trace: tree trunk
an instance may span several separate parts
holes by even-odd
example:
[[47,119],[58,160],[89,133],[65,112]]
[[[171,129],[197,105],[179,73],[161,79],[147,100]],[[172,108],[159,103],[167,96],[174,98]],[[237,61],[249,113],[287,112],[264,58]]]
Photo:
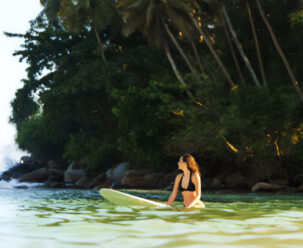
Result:
[[228,42],[228,45],[230,49],[232,55],[236,68],[239,75],[240,80],[243,85],[245,85],[245,83],[243,75],[240,68],[239,64],[234,48],[232,44],[231,38],[230,38],[226,24],[226,22],[223,17],[222,8],[220,8],[220,17],[222,22],[225,35]]
[[197,72],[193,67],[188,58],[179,44],[172,33],[171,32],[167,24],[165,22],[164,24],[166,31],[174,44],[182,57],[190,70],[198,81],[200,82],[198,83],[202,83]]
[[299,84],[295,77],[295,76],[284,53],[280,46],[273,30],[265,15],[259,0],[256,0],[259,11],[266,26],[268,30],[273,41],[274,45],[282,59],[284,64],[286,68],[290,78],[296,91],[300,98],[302,104],[303,102],[303,94],[298,84]]
[[202,28],[200,28],[198,24],[190,12],[189,14],[190,18],[191,18],[194,25],[197,29],[199,31],[200,35],[202,35],[206,43],[206,44],[210,50],[215,59],[219,65],[219,66],[229,83],[230,83],[231,87],[235,86],[235,85],[229,73],[224,65],[220,59],[218,55],[212,46],[211,42],[210,41],[206,35],[203,31]]
[[241,56],[247,67],[252,77],[254,82],[257,86],[258,87],[260,87],[260,84],[254,71],[247,56],[246,55],[241,44],[238,39],[236,32],[234,30],[227,12],[225,6],[222,6],[222,10],[228,26],[236,44]]
[[97,40],[99,47],[101,55],[102,60],[105,62],[106,62],[106,59],[103,46],[101,39],[97,30],[95,27],[93,27]]
[[204,74],[206,73],[205,70],[203,66],[200,58],[195,44],[193,40],[191,38],[190,41],[192,47],[197,61],[199,66],[200,72]]
[[264,85],[268,86],[267,85],[267,82],[265,73],[263,63],[260,49],[259,44],[258,38],[257,36],[255,27],[254,22],[252,15],[251,10],[249,3],[249,0],[246,0],[246,2],[249,18],[251,24],[254,40],[256,48],[257,55],[259,63],[260,70],[262,78]]
[[[168,44],[165,44],[165,49],[166,55],[170,63],[175,74],[177,78],[181,84],[182,85],[187,87],[187,85],[178,69],[177,68],[177,67],[172,57],[169,49]],[[194,98],[191,92],[187,89],[186,88],[186,92],[189,97],[189,98],[193,100]]]

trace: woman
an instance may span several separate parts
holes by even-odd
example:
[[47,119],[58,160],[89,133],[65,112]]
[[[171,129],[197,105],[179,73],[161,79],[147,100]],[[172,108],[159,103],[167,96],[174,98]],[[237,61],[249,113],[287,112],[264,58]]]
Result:
[[205,206],[201,200],[200,201],[201,195],[201,180],[198,165],[195,160],[193,156],[189,154],[185,154],[180,157],[178,164],[178,169],[183,171],[183,173],[178,174],[175,180],[173,190],[168,200],[167,205],[171,206],[175,200],[179,190],[182,192],[185,207],[190,208],[205,208]]

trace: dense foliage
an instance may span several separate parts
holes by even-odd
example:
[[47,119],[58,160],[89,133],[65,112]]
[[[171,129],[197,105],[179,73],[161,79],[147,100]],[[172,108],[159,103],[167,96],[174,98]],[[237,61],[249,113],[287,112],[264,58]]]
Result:
[[[223,1],[197,1],[89,0],[75,1],[43,0],[44,10],[32,23],[27,34],[6,34],[12,37],[24,38],[24,46],[14,54],[28,62],[28,76],[12,103],[11,122],[17,126],[17,142],[21,148],[42,159],[54,158],[65,161],[81,161],[92,171],[105,169],[121,161],[130,161],[133,166],[148,167],[158,170],[175,168],[176,157],[185,152],[191,152],[203,162],[202,167],[256,164],[270,176],[273,167],[284,167],[296,173],[303,170],[303,133],[301,71],[303,62],[303,9],[301,1],[262,1],[262,6],[256,1]],[[269,28],[262,18],[262,10],[269,24]]]

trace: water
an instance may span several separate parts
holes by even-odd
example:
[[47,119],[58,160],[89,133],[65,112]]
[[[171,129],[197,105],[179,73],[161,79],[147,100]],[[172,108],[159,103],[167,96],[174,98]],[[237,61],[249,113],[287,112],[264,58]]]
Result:
[[[297,195],[265,195],[261,196],[249,194],[237,195],[219,195],[213,194],[203,195],[207,209],[193,210],[187,210],[181,207],[182,203],[177,201],[177,208],[172,210],[166,209],[134,208],[114,205],[107,202],[100,197],[98,192],[86,190],[58,190],[30,188],[28,189],[0,189],[0,247],[42,248],[47,247],[116,247],[230,247],[303,247],[303,195]],[[135,190],[127,192],[164,202],[168,196],[168,192],[162,191],[150,191]]]

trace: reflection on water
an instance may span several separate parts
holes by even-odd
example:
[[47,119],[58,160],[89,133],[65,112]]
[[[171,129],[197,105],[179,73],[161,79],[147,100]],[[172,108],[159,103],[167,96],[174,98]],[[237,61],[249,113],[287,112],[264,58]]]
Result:
[[[30,188],[32,189],[0,189],[0,246],[8,245],[12,247],[68,247],[303,247],[303,195],[287,195],[220,195],[213,194],[203,196],[207,209],[188,210],[182,207],[182,203],[177,201],[177,207],[173,209],[159,209],[127,207],[114,205],[102,199],[98,192],[83,190],[55,190]],[[131,190],[130,193],[164,202],[168,196],[168,192],[160,191],[153,191]]]

